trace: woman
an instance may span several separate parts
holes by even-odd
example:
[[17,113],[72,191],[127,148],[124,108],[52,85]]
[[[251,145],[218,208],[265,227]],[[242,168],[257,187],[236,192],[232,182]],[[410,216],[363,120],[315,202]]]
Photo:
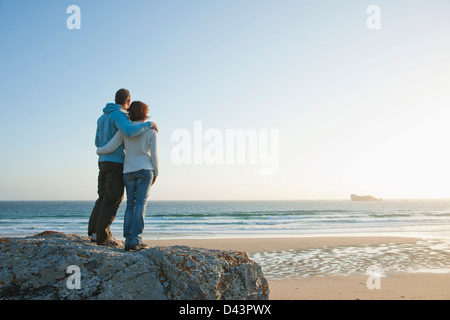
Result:
[[[118,131],[114,137],[104,146],[97,149],[97,154],[107,154],[112,152],[117,149],[120,145],[124,144],[125,154],[123,177],[127,196],[127,205],[124,218],[124,227],[123,232],[125,239],[125,251],[135,251],[149,247],[142,242],[142,235],[144,228],[144,222],[147,200],[150,188],[155,183],[158,173],[157,135],[155,130],[151,129],[136,137],[130,138],[124,136]],[[137,125],[148,120],[148,107],[145,103],[138,101],[133,101],[128,110],[128,114],[133,126]]]

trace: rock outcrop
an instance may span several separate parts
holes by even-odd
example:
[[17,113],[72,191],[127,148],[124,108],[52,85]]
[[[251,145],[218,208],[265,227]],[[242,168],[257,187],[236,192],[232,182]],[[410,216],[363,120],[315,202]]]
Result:
[[212,250],[182,246],[162,247],[155,247],[135,252],[127,252],[120,248],[100,246],[90,242],[88,238],[79,236],[52,232],[45,232],[34,236],[23,238],[0,238],[0,299],[28,299],[51,300],[65,299],[74,300],[118,300],[140,299],[161,300],[194,300],[198,299],[215,300],[219,299],[248,300],[252,299],[263,300],[268,299],[269,290],[268,285],[259,265],[249,259],[246,253],[234,251]]
[[368,195],[360,196],[353,194],[351,194],[351,200],[354,201],[382,201],[382,198],[378,199],[372,196]]

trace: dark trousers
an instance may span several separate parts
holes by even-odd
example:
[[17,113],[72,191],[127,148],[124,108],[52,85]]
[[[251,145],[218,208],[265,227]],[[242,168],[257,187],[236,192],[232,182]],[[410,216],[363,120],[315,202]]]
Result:
[[111,237],[110,227],[116,216],[119,207],[124,196],[123,165],[124,164],[106,161],[104,162],[99,162],[98,189],[98,198],[92,211],[88,227],[88,235],[91,236],[94,232],[96,235],[97,243],[103,243]]

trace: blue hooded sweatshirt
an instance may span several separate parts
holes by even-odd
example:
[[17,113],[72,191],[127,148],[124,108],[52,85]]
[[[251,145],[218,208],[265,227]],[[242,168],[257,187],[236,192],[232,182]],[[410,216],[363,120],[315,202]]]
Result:
[[[114,103],[108,103],[103,110],[104,114],[97,120],[97,129],[95,141],[96,148],[106,145],[112,138],[118,130],[126,137],[132,137],[140,135],[151,128],[151,122],[147,122],[137,125],[132,125],[130,120],[128,119],[126,111],[123,107]],[[123,146],[122,145],[113,152],[109,154],[99,156],[99,162],[108,161],[119,163],[124,163],[124,158],[125,156]]]

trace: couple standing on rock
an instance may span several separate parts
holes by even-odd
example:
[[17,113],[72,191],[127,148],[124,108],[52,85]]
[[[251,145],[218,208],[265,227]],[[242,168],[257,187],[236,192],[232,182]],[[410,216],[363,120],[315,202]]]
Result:
[[154,122],[148,121],[148,107],[145,103],[138,101],[131,102],[131,97],[129,91],[121,88],[115,95],[115,103],[108,103],[103,110],[103,115],[98,119],[95,143],[99,157],[98,192],[98,198],[92,211],[88,227],[88,234],[92,241],[100,245],[108,245],[119,246],[119,242],[111,234],[110,227],[116,216],[117,211],[124,196],[124,186],[126,187],[127,199],[127,205],[124,218],[123,234],[125,239],[125,250],[132,251],[143,249],[147,247],[142,240],[147,200],[150,188],[155,182],[158,175],[157,126]]

